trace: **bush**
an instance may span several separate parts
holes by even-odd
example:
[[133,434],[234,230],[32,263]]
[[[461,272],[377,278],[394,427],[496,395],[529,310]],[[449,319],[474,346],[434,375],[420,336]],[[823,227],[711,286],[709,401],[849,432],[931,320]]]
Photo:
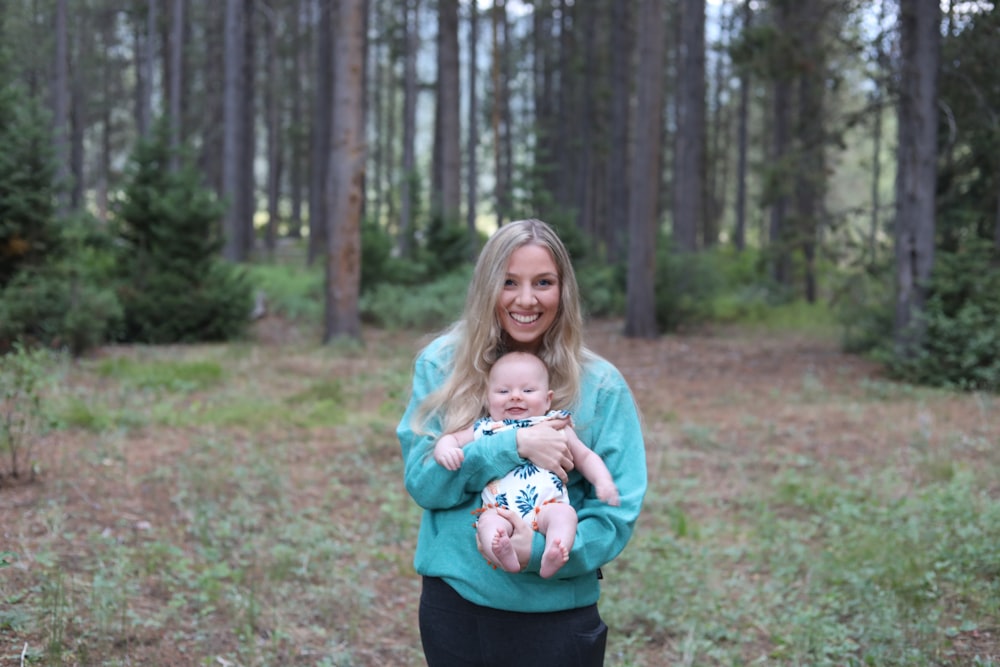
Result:
[[675,331],[680,327],[701,324],[712,319],[714,299],[722,292],[724,285],[723,277],[714,269],[710,256],[705,253],[674,253],[670,243],[661,243],[657,253],[655,288],[655,299],[656,319],[659,329],[666,332]]
[[109,238],[96,220],[85,215],[70,218],[63,223],[56,245],[58,249],[44,264],[23,266],[6,287],[0,290],[0,352],[9,349],[14,340],[56,348],[64,348],[77,355],[108,340],[121,326],[122,310],[110,282],[111,256],[108,248]]
[[160,344],[177,342],[220,341],[238,337],[246,329],[252,305],[252,288],[243,270],[221,259],[219,255],[223,242],[219,229],[224,206],[210,190],[201,185],[199,174],[185,154],[175,154],[169,143],[166,123],[160,122],[152,139],[140,141],[133,156],[128,183],[116,208],[119,240],[117,256],[121,282],[119,294],[124,311],[123,341]]
[[574,266],[584,312],[589,317],[597,318],[621,316],[625,308],[625,275],[623,266],[619,265],[588,263],[581,264]]
[[467,267],[448,274],[425,285],[416,286],[381,284],[361,299],[362,315],[366,321],[391,329],[415,329],[431,331],[446,326],[461,316],[469,283],[471,279],[471,270]]
[[939,252],[936,258],[922,321],[926,328],[923,342],[911,357],[896,354],[885,354],[889,370],[899,378],[920,384],[960,388],[966,390],[1000,391],[1000,266],[996,265],[997,252],[988,241],[975,241],[953,253]]
[[43,349],[30,349],[18,343],[10,353],[0,357],[0,450],[9,461],[9,475],[19,478],[25,466],[30,466],[32,478],[36,470],[31,456],[33,443],[47,426],[41,399],[42,386],[48,379],[56,360],[53,354]]
[[878,269],[846,275],[834,291],[833,306],[836,318],[842,330],[841,345],[846,352],[858,354],[873,353],[884,348],[893,337],[894,303],[893,277],[889,266]]

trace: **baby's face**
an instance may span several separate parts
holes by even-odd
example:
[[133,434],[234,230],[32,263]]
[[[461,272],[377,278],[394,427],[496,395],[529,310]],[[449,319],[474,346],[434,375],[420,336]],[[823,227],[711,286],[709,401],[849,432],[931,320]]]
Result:
[[547,413],[551,405],[552,393],[549,389],[547,370],[540,360],[535,357],[517,354],[512,354],[501,358],[491,370],[488,387],[488,407],[491,419],[495,420],[512,419],[520,419]]

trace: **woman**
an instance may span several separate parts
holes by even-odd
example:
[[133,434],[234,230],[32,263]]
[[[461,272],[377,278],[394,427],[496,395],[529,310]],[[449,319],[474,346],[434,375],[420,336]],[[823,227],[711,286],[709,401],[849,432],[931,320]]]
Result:
[[[411,399],[397,430],[403,455],[405,485],[423,511],[414,564],[424,581],[419,614],[423,647],[429,667],[498,666],[503,665],[602,666],[607,630],[597,610],[602,566],[617,556],[630,539],[646,489],[645,454],[637,408],[625,380],[611,364],[585,348],[582,339],[582,317],[576,280],[566,249],[551,228],[539,220],[521,220],[502,227],[485,244],[475,268],[462,318],[420,352],[416,358]],[[548,365],[554,404],[570,406],[575,432],[606,463],[620,492],[620,506],[605,505],[575,470],[563,430],[568,422],[555,420],[498,434],[466,445],[462,467],[454,472],[436,463],[430,453],[440,435],[470,426],[482,412],[490,367],[500,356],[509,351],[532,352]],[[545,540],[514,513],[503,511],[515,528],[511,538],[523,570],[518,574],[490,568],[477,551],[470,533],[483,486],[526,460],[557,473],[565,481],[579,520],[576,539],[567,563],[549,580],[538,576]]]

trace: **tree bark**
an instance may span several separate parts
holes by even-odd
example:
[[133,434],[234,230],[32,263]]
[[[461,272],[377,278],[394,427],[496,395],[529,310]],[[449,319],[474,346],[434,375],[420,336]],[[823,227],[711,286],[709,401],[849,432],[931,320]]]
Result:
[[326,266],[326,310],[324,343],[340,338],[360,339],[361,331],[359,308],[361,245],[360,225],[363,202],[363,186],[366,162],[364,103],[365,0],[340,0],[334,38],[335,47],[331,131],[331,148],[325,196],[329,220]]
[[416,117],[416,106],[418,91],[416,63],[419,46],[419,0],[404,0],[403,13],[404,69],[404,88],[402,142],[402,180],[400,186],[400,217],[397,241],[398,254],[405,259],[412,255],[413,230],[413,218],[417,196],[417,185],[415,157]]
[[894,334],[896,353],[904,357],[913,355],[922,343],[925,331],[921,316],[924,310],[929,279],[934,261],[935,205],[937,138],[937,90],[940,61],[940,34],[941,10],[938,0],[913,0],[900,3],[900,88],[898,106],[898,164],[896,186],[895,252],[896,266],[896,300]]
[[241,216],[243,193],[244,130],[243,125],[245,117],[243,111],[245,97],[243,89],[244,27],[244,0],[227,0],[225,8],[224,60],[225,68],[223,103],[223,127],[222,192],[227,204],[224,222],[225,241],[223,256],[230,261],[240,261],[245,259],[246,240],[244,236],[246,228]]
[[56,171],[57,187],[57,211],[60,216],[67,215],[70,206],[69,183],[71,178],[70,167],[70,156],[69,117],[70,113],[68,17],[68,0],[57,0],[55,16],[55,76],[53,80],[53,135],[57,165]]
[[678,71],[679,79],[677,102],[677,130],[675,134],[675,159],[673,197],[674,208],[673,225],[675,249],[682,252],[695,252],[698,248],[698,234],[704,224],[706,119],[705,50],[705,5],[703,0],[683,0],[680,14],[681,18]]
[[432,200],[432,214],[440,220],[452,223],[459,219],[461,195],[460,108],[458,38],[458,0],[439,0],[439,13],[437,51],[438,73],[435,124]]
[[319,19],[317,32],[315,57],[317,63],[311,139],[311,169],[309,207],[309,228],[308,261],[310,265],[326,252],[327,224],[328,215],[324,193],[326,188],[330,141],[331,103],[334,73],[333,32],[335,3],[330,0],[316,0]]
[[660,178],[660,141],[662,133],[663,78],[662,73],[664,53],[665,29],[660,0],[640,0],[638,8],[638,42],[639,55],[635,84],[637,93],[631,181],[629,228],[630,232],[627,283],[625,335],[629,337],[652,338],[658,334],[655,309],[655,272],[656,250],[659,233],[658,197]]
[[478,64],[477,54],[478,44],[478,9],[476,3],[472,1],[469,5],[469,29],[468,58],[467,136],[466,155],[466,224],[469,237],[469,246],[470,260],[474,261],[478,254],[477,209],[477,190],[478,168],[477,162],[478,146],[478,96],[477,92]]
[[631,81],[629,76],[633,39],[631,3],[612,0],[611,71],[611,88],[610,135],[608,223],[606,227],[605,243],[608,249],[608,261],[615,264],[627,254],[629,200],[628,181],[629,104],[631,96]]

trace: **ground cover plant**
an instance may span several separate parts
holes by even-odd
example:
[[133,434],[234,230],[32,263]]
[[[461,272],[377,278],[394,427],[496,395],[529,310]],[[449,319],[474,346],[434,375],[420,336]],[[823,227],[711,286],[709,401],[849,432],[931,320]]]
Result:
[[[416,616],[419,581],[410,564],[420,514],[404,490],[394,429],[407,396],[411,361],[425,334],[366,329],[364,346],[318,347],[316,332],[297,329],[272,316],[258,322],[252,340],[222,345],[104,347],[77,361],[60,360],[42,400],[49,426],[32,444],[35,478],[0,476],[0,665],[421,665]],[[710,665],[999,665],[1000,649],[1000,397],[917,388],[887,381],[874,364],[840,352],[835,341],[816,335],[723,330],[637,341],[621,339],[618,320],[590,323],[587,340],[620,367],[637,393],[647,437],[651,490],[634,539],[622,556],[604,569],[602,612],[612,629],[608,666]]]

